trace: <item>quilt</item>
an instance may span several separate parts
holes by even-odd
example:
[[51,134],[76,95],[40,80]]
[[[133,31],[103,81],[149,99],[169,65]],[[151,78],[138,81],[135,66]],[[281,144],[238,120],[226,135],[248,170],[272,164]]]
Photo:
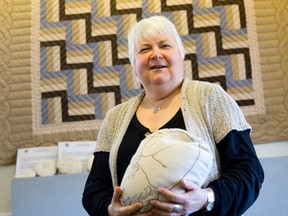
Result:
[[219,84],[235,99],[253,128],[252,138],[254,143],[284,139],[288,138],[288,114],[287,76],[287,1],[233,0],[103,0],[57,0],[23,1],[17,0],[12,2],[1,2],[1,16],[6,22],[0,29],[3,36],[1,40],[1,72],[0,76],[1,86],[1,117],[0,154],[0,164],[7,164],[15,162],[16,152],[19,147],[54,145],[63,140],[95,140],[102,120],[108,109],[138,94],[141,90],[128,59],[127,34],[130,26],[142,18],[154,15],[163,15],[170,19],[175,25],[182,39],[187,53],[185,59],[185,75],[191,79],[211,82]]

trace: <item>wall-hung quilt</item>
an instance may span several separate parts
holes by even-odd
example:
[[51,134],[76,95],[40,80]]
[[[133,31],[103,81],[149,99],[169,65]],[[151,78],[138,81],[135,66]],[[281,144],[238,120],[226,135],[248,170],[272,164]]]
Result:
[[99,128],[107,110],[141,92],[128,59],[127,34],[130,26],[137,20],[157,14],[164,15],[174,22],[182,39],[187,52],[185,59],[185,75],[191,79],[208,81],[221,85],[238,103],[253,128],[252,137],[255,143],[288,139],[288,37],[288,1],[284,0],[174,0],[134,0],[128,1],[108,0],[42,0],[38,1],[17,0],[0,3],[0,150],[0,165],[15,163],[17,148],[56,145],[58,141],[69,140],[95,140]]

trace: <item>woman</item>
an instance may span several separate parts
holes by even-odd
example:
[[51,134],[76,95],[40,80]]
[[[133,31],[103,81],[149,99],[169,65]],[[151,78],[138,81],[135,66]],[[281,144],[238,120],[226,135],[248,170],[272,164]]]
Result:
[[129,52],[129,58],[138,78],[144,89],[141,94],[124,103],[119,105],[108,111],[99,132],[93,165],[86,183],[82,198],[83,205],[90,215],[134,215],[141,209],[143,204],[139,202],[124,207],[120,201],[121,193],[120,184],[131,159],[143,139],[150,134],[161,129],[170,128],[178,128],[186,130],[190,135],[197,138],[207,144],[212,153],[213,158],[212,167],[206,180],[205,187],[201,187],[190,181],[182,181],[181,185],[186,193],[176,193],[163,187],[158,188],[158,193],[165,197],[167,201],[153,200],[149,203],[154,207],[148,212],[142,214],[145,215],[242,215],[253,203],[257,197],[264,179],[264,173],[250,138],[251,127],[246,121],[240,109],[235,102],[220,86],[206,82],[190,81],[184,77],[184,61],[185,51],[180,38],[173,24],[166,18],[158,16],[141,20],[130,30],[128,38]]

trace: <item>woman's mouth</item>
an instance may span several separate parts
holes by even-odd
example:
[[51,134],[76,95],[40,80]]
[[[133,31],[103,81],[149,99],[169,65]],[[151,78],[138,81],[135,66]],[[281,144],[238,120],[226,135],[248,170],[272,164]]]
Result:
[[165,65],[154,65],[150,67],[151,70],[156,69],[160,69],[168,67]]

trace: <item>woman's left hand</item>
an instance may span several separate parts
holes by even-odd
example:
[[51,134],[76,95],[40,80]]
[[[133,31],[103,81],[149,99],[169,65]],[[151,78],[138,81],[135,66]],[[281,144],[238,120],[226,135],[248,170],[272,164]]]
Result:
[[115,216],[129,216],[127,215],[148,216],[152,214],[149,212],[141,214],[136,212],[141,209],[143,205],[141,202],[139,202],[126,206],[122,206],[120,199],[122,192],[119,186],[116,186],[114,192],[111,203],[108,207],[108,215]]
[[183,215],[185,216],[202,209],[207,200],[207,195],[205,190],[198,186],[194,183],[186,180],[181,180],[181,186],[185,189],[186,193],[181,194],[173,192],[168,189],[164,188],[158,188],[158,192],[169,201],[167,202],[156,200],[152,200],[151,203],[154,207],[151,211],[153,214],[159,216],[170,215],[176,216]]

